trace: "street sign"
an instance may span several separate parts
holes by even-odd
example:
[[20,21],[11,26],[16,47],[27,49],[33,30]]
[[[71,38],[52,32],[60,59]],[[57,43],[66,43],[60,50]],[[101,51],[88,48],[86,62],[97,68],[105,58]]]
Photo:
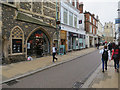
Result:
[[120,18],[116,19],[115,20],[115,24],[120,24]]

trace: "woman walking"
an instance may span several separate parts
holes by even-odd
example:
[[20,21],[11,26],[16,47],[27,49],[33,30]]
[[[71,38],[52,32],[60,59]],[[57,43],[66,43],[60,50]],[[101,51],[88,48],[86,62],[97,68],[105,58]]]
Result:
[[115,71],[119,72],[119,66],[120,54],[120,50],[118,45],[115,45],[115,47],[112,51],[112,55],[111,60],[115,59],[114,60],[114,65]]

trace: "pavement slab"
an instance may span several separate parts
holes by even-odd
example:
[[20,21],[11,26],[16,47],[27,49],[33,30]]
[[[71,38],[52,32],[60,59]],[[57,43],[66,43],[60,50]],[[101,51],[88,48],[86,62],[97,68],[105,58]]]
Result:
[[108,68],[107,72],[106,70],[104,74],[102,71],[102,69],[100,69],[100,70],[96,75],[96,76],[93,80],[91,84],[90,82],[89,88],[118,88],[118,75],[120,75],[119,73],[115,72],[114,68],[113,64],[114,66],[114,62],[112,59],[109,63],[108,61]]

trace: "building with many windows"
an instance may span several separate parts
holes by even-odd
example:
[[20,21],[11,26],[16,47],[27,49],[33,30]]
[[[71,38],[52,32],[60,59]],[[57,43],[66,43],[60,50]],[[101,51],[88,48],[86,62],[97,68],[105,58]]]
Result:
[[46,0],[46,2],[33,2],[34,0],[23,2],[8,2],[3,0],[2,3],[2,44],[3,60],[3,64],[4,62],[9,63],[16,62],[24,60],[29,56],[34,57],[32,58],[42,57],[50,54],[51,52],[53,41],[53,40],[57,40],[56,33],[56,17],[58,21],[59,19],[59,2],[53,2],[49,0]]
[[86,45],[87,47],[91,47],[95,46],[98,42],[97,30],[98,26],[98,21],[96,17],[95,19],[95,15],[90,13],[90,12],[85,11],[84,16],[85,14],[85,24],[86,38]]
[[114,26],[113,22],[107,22],[109,23],[105,23],[104,27],[104,31],[105,41],[109,42],[113,42],[114,41],[115,33],[115,24]]
[[79,2],[76,0],[72,2],[72,0],[64,1],[61,0],[61,6],[60,8],[61,12],[60,10],[61,16],[61,24],[60,39],[60,44],[65,46],[66,51],[76,50],[80,49],[85,48],[85,38],[84,23],[84,17],[83,10],[83,6],[82,2],[80,5]]

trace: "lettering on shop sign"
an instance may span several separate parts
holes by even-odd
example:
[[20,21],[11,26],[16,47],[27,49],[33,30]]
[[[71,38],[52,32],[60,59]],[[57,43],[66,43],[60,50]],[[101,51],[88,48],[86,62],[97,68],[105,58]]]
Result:
[[73,34],[73,36],[77,36],[77,34]]
[[16,41],[16,43],[21,43],[21,41]]

